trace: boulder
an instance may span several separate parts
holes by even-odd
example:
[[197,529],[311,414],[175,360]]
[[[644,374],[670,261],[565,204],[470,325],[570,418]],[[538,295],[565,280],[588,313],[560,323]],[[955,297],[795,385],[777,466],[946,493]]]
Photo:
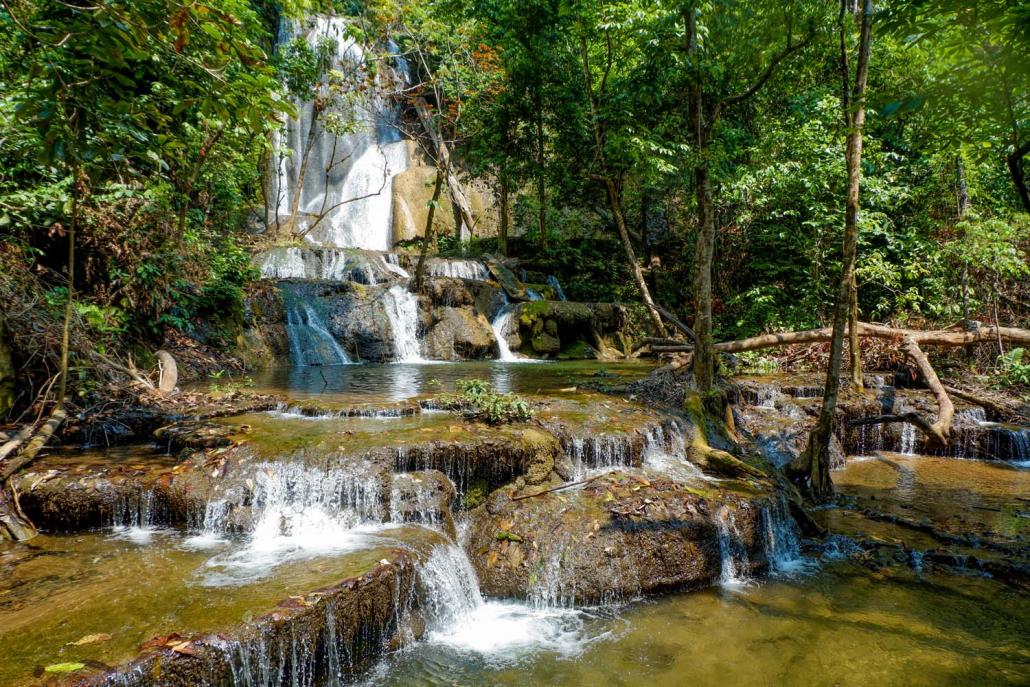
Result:
[[451,480],[442,472],[435,470],[393,474],[390,498],[390,521],[395,522],[413,522],[440,527],[452,537],[456,534],[450,508],[457,494]]
[[518,337],[524,353],[569,359],[584,358],[607,358],[620,356],[618,349],[625,349],[625,344],[629,339],[630,317],[622,305],[607,303],[584,303],[564,301],[533,301],[518,305]]
[[770,497],[742,494],[723,489],[698,490],[661,477],[648,478],[616,472],[598,478],[580,490],[551,493],[514,501],[509,486],[493,492],[484,504],[471,512],[467,548],[485,594],[534,599],[550,603],[590,603],[631,598],[641,593],[707,586],[721,575],[720,530],[730,532],[746,574],[765,567],[762,511]]
[[423,343],[426,354],[432,359],[445,360],[459,360],[493,358],[496,350],[495,339],[489,323],[484,316],[467,307],[445,307],[436,308],[433,312],[433,322]]

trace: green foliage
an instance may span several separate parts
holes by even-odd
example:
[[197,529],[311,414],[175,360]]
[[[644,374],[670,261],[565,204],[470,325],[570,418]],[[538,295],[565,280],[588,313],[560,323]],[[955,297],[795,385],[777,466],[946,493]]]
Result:
[[1030,386],[1030,357],[1023,348],[1019,347],[1010,350],[998,358],[998,375],[996,380],[999,385],[1007,387],[1016,386]]
[[533,417],[534,412],[527,401],[512,393],[500,394],[494,393],[491,386],[487,381],[473,379],[471,380],[459,380],[456,384],[459,393],[455,395],[447,395],[440,398],[441,404],[460,412],[467,418],[495,425],[527,421]]

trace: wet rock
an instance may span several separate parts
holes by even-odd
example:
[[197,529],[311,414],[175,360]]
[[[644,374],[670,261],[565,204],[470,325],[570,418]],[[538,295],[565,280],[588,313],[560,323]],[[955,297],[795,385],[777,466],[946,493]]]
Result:
[[285,599],[277,608],[258,618],[215,634],[159,637],[144,644],[144,653],[131,662],[115,668],[86,668],[57,683],[64,686],[97,687],[116,684],[122,687],[141,687],[238,684],[241,664],[250,667],[246,675],[261,676],[259,684],[280,684],[273,676],[304,676],[305,684],[325,684],[341,678],[352,678],[390,647],[399,645],[398,634],[414,634],[416,606],[414,588],[416,563],[411,553],[394,549],[367,573],[332,586]]
[[471,306],[475,303],[476,297],[469,285],[464,280],[445,277],[429,277],[427,281],[427,293],[433,305],[455,307]]
[[613,357],[618,356],[631,336],[629,315],[623,306],[609,303],[580,303],[564,301],[536,301],[519,304],[518,309],[518,336],[526,353],[573,359],[578,358]]
[[390,522],[413,522],[440,527],[452,537],[455,533],[451,512],[451,508],[456,496],[455,488],[449,478],[443,473],[437,470],[393,474],[390,497]]
[[423,343],[427,355],[432,359],[447,360],[460,360],[492,358],[495,352],[495,340],[489,323],[482,315],[475,312],[470,308],[440,307],[433,311],[433,323]]
[[468,549],[484,592],[491,595],[534,598],[551,603],[588,603],[629,598],[639,593],[706,586],[719,577],[722,563],[718,518],[721,511],[732,512],[734,545],[747,555],[743,567],[758,570],[765,565],[761,532],[761,505],[768,497],[749,497],[719,489],[698,490],[664,478],[646,479],[623,473],[611,473],[578,490],[552,493],[513,502],[508,487],[493,492],[485,504],[470,513]]
[[241,425],[221,424],[206,422],[187,422],[163,426],[154,431],[154,438],[157,443],[165,447],[170,452],[178,452],[184,449],[216,448],[233,445],[232,435],[246,431],[246,427]]
[[372,287],[349,282],[323,296],[327,315],[326,323],[329,331],[352,358],[373,362],[386,362],[396,357],[392,327],[383,303],[385,287]]

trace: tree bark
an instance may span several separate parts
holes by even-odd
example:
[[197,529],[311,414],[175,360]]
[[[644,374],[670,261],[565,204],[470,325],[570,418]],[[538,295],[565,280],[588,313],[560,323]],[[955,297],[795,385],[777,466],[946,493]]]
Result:
[[464,226],[457,229],[461,237],[466,231],[470,236],[475,230],[475,220],[463,186],[454,172],[448,145],[443,139],[430,112],[429,107],[424,98],[415,98],[414,105],[415,109],[423,128],[431,140],[436,150],[438,166],[445,174],[449,192],[453,201],[459,210],[461,221]]
[[819,417],[810,437],[808,446],[799,458],[798,473],[802,475],[809,494],[816,499],[825,499],[833,493],[833,487],[829,473],[832,424],[839,388],[841,363],[844,335],[847,323],[857,248],[857,228],[861,180],[862,134],[865,116],[865,97],[871,41],[871,24],[872,0],[865,0],[861,18],[860,40],[853,99],[854,113],[850,119],[851,126],[848,135],[845,156],[848,172],[848,181],[843,248],[843,260],[834,313],[829,361]]
[[[715,364],[714,338],[712,316],[712,293],[711,272],[716,232],[710,175],[707,162],[694,170],[697,200],[700,216],[700,222],[695,251],[694,280],[694,308],[695,312],[694,331],[695,350],[693,360],[693,370],[697,387],[702,394],[710,392],[714,384]],[[702,149],[701,155],[707,155],[707,144]]]
[[595,147],[595,159],[598,164],[618,233],[633,277],[649,316],[658,336],[666,336],[666,331],[659,312],[652,298],[642,271],[636,257],[622,209],[619,190],[607,167],[604,154],[604,139],[600,126],[590,70],[589,58],[585,37],[580,36],[580,44],[584,85],[588,101],[591,124]]
[[507,176],[504,172],[501,172],[499,182],[499,221],[498,250],[501,256],[507,257],[508,253],[509,217],[509,184]]
[[1010,176],[1014,184],[1023,207],[1024,211],[1030,213],[1030,190],[1027,185],[1023,163],[1023,159],[1030,151],[1030,139],[1027,142],[1021,145],[1014,141],[1014,151],[1007,156],[1006,161]]
[[15,368],[13,363],[11,347],[8,343],[8,335],[5,315],[0,311],[0,417],[5,416],[13,407],[15,402],[17,381]]
[[851,384],[853,391],[861,393],[864,389],[863,371],[860,338],[858,332],[857,282],[854,270],[852,270],[852,276],[849,294],[849,317],[848,324],[851,377]]
[[537,106],[536,133],[537,173],[538,218],[538,229],[540,237],[540,244],[542,248],[546,248],[548,244],[546,209],[546,192],[544,139],[543,128],[543,110],[538,95]]
[[74,309],[75,246],[77,226],[79,217],[81,186],[84,182],[80,171],[77,166],[73,171],[72,180],[72,199],[71,214],[68,238],[67,298],[62,333],[62,342],[60,366],[60,375],[57,396],[57,407],[62,407],[66,399],[70,346],[70,332]]
[[435,181],[433,194],[427,214],[427,219],[421,248],[416,270],[414,282],[414,291],[419,292],[423,291],[426,259],[429,248],[433,240],[433,225],[435,213],[442,190],[443,173],[438,167]]

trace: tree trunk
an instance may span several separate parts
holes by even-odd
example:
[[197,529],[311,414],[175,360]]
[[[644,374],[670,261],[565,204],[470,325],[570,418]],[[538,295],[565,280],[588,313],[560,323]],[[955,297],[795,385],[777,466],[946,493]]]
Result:
[[541,248],[547,248],[548,242],[546,211],[546,193],[545,162],[542,106],[538,99],[537,108],[536,135],[537,173],[538,227]]
[[317,101],[312,106],[312,112],[308,135],[302,152],[301,163],[290,204],[289,210],[290,214],[285,229],[283,229],[276,218],[277,226],[276,236],[290,238],[295,230],[296,223],[304,181],[306,174],[311,152],[316,136],[319,107]]
[[829,476],[830,450],[832,438],[832,424],[839,388],[843,340],[849,313],[849,306],[857,247],[857,231],[861,178],[862,133],[865,115],[865,96],[871,40],[871,24],[872,0],[865,0],[861,20],[861,33],[855,81],[853,103],[855,108],[848,137],[845,155],[848,172],[848,179],[842,267],[837,293],[834,313],[830,354],[820,413],[815,427],[811,433],[808,446],[800,457],[800,467],[808,490],[812,498],[823,499],[833,494],[833,486]]
[[62,334],[62,343],[57,400],[56,404],[58,408],[63,406],[66,398],[69,363],[71,321],[73,317],[74,309],[75,243],[79,215],[80,197],[84,181],[78,168],[74,168],[72,179],[72,197],[71,214],[68,238],[67,299]]
[[460,181],[454,172],[451,160],[449,148],[438,130],[427,103],[423,98],[416,98],[414,105],[424,130],[430,138],[436,150],[437,167],[445,172],[449,192],[452,200],[458,208],[464,228],[458,227],[459,236],[466,232],[470,235],[475,231],[475,222],[471,207],[463,187]]
[[1007,156],[1006,161],[1011,178],[1014,184],[1023,207],[1024,211],[1030,213],[1030,190],[1027,185],[1023,163],[1023,159],[1030,151],[1030,141],[1020,145],[1014,140],[1014,149],[1012,153]]
[[615,219],[617,229],[635,282],[649,313],[650,318],[658,336],[666,336],[666,331],[659,312],[652,298],[641,268],[637,260],[622,210],[618,189],[611,178],[607,178],[605,183],[610,205]]
[[[960,151],[956,156],[956,217],[958,224],[963,221],[968,210],[969,203],[968,188],[965,175],[963,158]],[[964,322],[968,322],[970,318],[969,305],[969,265],[967,260],[963,260],[961,279],[961,300],[962,318]],[[972,346],[967,346],[965,350],[967,363],[973,365],[974,351]]]
[[5,316],[0,312],[0,419],[4,416],[13,408],[16,396],[16,374],[12,358],[12,352],[9,343]]
[[618,232],[636,285],[647,308],[648,314],[658,336],[666,336],[666,331],[659,312],[652,298],[634,251],[622,210],[618,187],[608,171],[604,155],[604,140],[600,126],[590,70],[589,59],[585,37],[580,36],[580,45],[584,85],[588,101],[591,124],[595,147],[595,159],[598,163]]
[[509,183],[505,172],[499,173],[499,223],[498,250],[501,256],[507,257],[508,253],[509,217]]
[[853,391],[860,393],[864,390],[863,371],[860,338],[858,332],[857,282],[854,270],[852,270],[852,277],[849,292],[849,317],[848,324],[851,371],[851,384]]
[[[707,160],[694,170],[695,186],[700,220],[696,244],[694,272],[695,347],[693,361],[693,370],[698,391],[703,394],[709,393],[713,387],[715,372],[715,358],[712,313],[712,294],[711,271],[716,233],[711,183]],[[707,155],[706,149],[700,155]]]
[[441,193],[444,174],[438,167],[435,181],[433,194],[427,213],[427,219],[420,253],[414,280],[414,291],[419,292],[423,291],[426,259],[428,251],[433,239],[433,225],[435,213]]

